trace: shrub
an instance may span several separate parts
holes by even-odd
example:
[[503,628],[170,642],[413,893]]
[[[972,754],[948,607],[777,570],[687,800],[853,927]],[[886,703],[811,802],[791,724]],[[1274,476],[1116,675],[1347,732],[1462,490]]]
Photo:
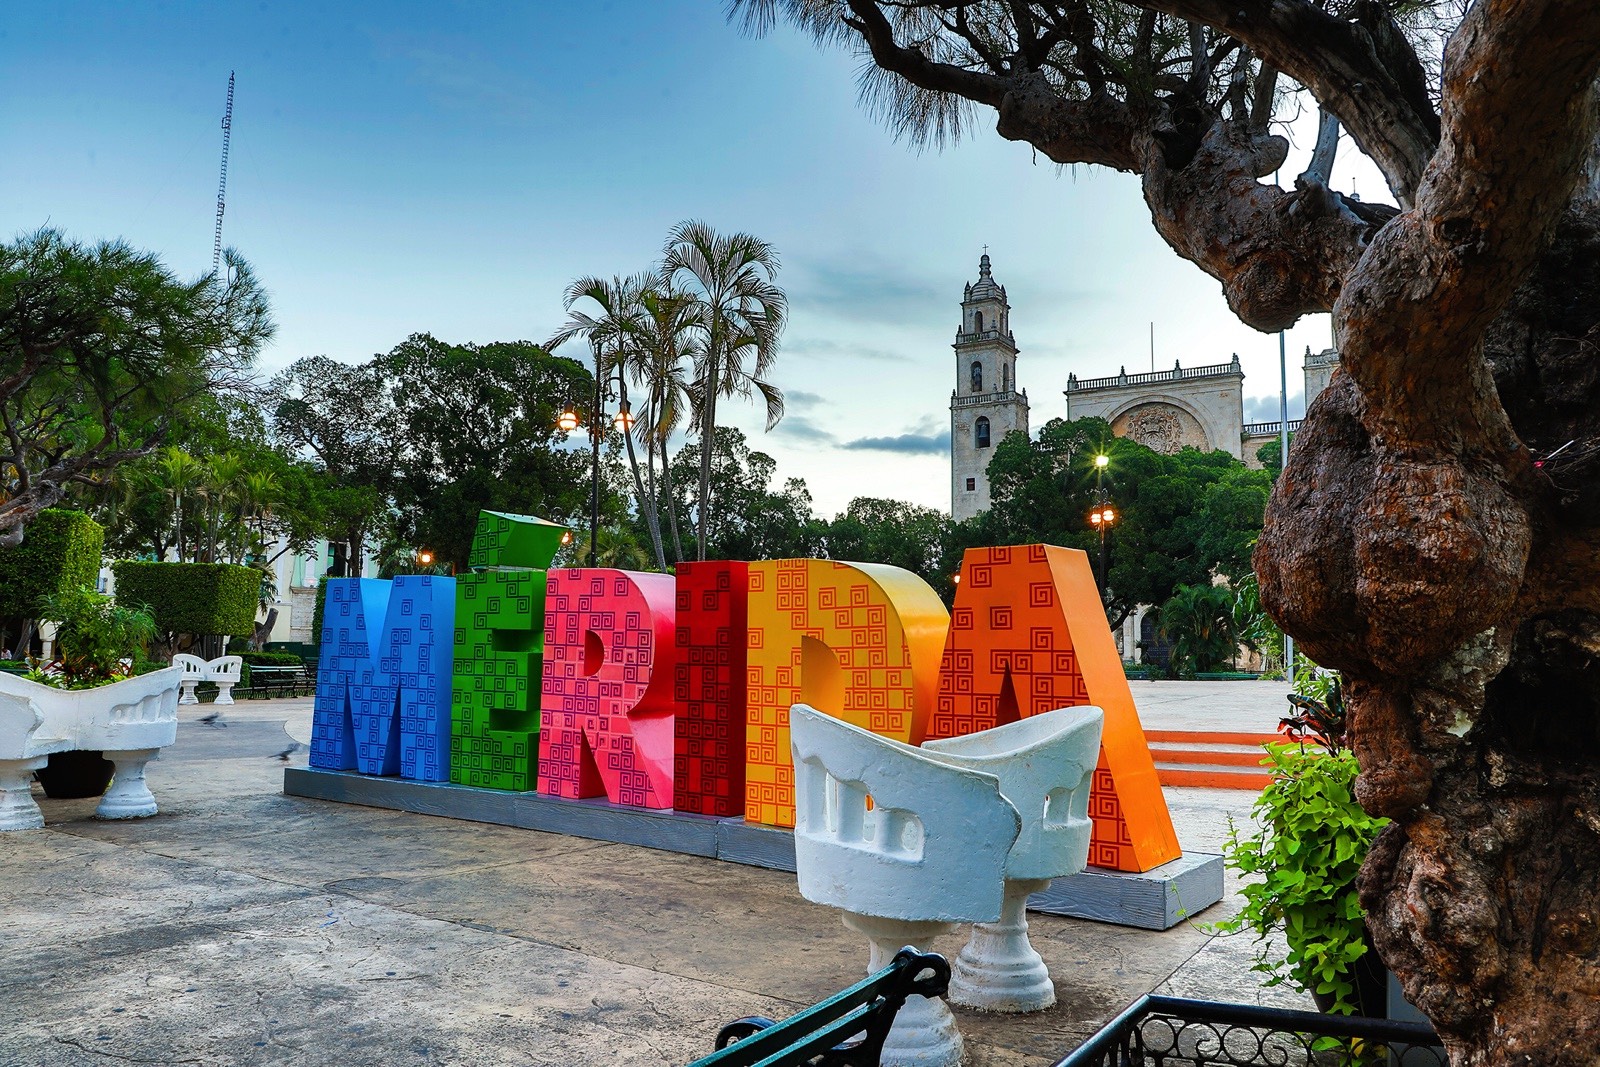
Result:
[[261,576],[255,569],[240,565],[154,562],[122,560],[113,564],[118,599],[123,603],[149,605],[159,632],[166,634],[250,634],[254,629]]
[[30,618],[37,617],[40,599],[69,590],[95,586],[101,562],[105,529],[85,514],[77,511],[47,509],[40,512],[28,526],[25,539],[20,546],[0,551],[0,616]]
[[40,616],[57,623],[56,640],[60,660],[42,671],[36,679],[70,689],[85,688],[104,684],[130,676],[132,665],[156,633],[155,622],[148,610],[123,606],[86,586],[59,592],[41,599]]
[[273,666],[302,666],[304,662],[303,658],[297,654],[285,652],[245,652],[240,654],[244,663],[250,665]]
[[[1258,937],[1259,948],[1253,969],[1269,975],[1265,985],[1288,983],[1307,992],[1331,998],[1334,1012],[1349,1014],[1358,1008],[1355,966],[1367,951],[1364,917],[1354,881],[1375,837],[1389,820],[1367,814],[1354,797],[1354,782],[1359,772],[1354,754],[1344,746],[1346,723],[1338,679],[1318,680],[1325,696],[1320,700],[1302,691],[1289,697],[1297,712],[1282,721],[1282,731],[1292,743],[1266,745],[1264,763],[1274,776],[1251,810],[1256,833],[1243,837],[1231,821],[1225,855],[1227,865],[1246,879],[1241,891],[1245,904],[1237,915],[1216,925],[1222,932],[1250,931]],[[1275,956],[1268,936],[1273,929],[1282,929],[1288,952]]]

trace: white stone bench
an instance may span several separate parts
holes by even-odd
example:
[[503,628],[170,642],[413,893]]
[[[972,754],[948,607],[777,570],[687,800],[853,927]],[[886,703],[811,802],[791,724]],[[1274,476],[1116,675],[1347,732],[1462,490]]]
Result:
[[182,670],[182,694],[178,703],[189,706],[199,702],[195,689],[201,682],[210,681],[218,685],[218,691],[214,703],[221,705],[233,704],[232,688],[241,680],[243,657],[236,655],[227,655],[208,661],[193,655],[180,653],[173,657],[172,664]]
[[0,672],[0,831],[41,828],[44,818],[31,794],[31,774],[48,763],[51,754],[68,751],[98,751],[115,765],[115,775],[95,814],[103,818],[129,818],[153,815],[158,807],[144,779],[145,765],[176,738],[176,710],[183,669],[175,666],[93,689],[61,690]]
[[[795,843],[798,885],[804,898],[842,909],[845,925],[870,939],[869,973],[879,971],[902,945],[926,952],[933,938],[963,921],[994,922],[1003,914],[1006,863],[1023,824],[1016,808],[1002,794],[997,775],[951,764],[932,753],[874,734],[798,703],[789,712],[796,787]],[[943,1001],[914,996],[906,1001],[887,1037],[880,1062],[887,1067],[954,1067],[962,1061],[963,1043],[955,1021]]]

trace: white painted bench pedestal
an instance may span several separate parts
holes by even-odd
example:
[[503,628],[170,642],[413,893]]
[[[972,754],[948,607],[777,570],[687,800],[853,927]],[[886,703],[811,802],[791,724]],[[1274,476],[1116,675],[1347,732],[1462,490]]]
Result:
[[160,753],[158,747],[137,750],[103,751],[103,756],[114,763],[115,773],[111,784],[103,795],[95,813],[100,819],[120,819],[144,817],[157,814],[157,803],[145,780],[146,764]]
[[969,940],[953,963],[949,994],[952,1002],[993,1012],[1022,1013],[1044,1010],[1056,1002],[1054,986],[1045,963],[1029,941],[1026,913],[1029,896],[1050,887],[1051,879],[1007,879],[1001,918],[995,923],[975,923]]
[[[1002,913],[1007,862],[1023,824],[1016,808],[1002,795],[998,776],[954,763],[942,756],[877,735],[798,703],[790,710],[790,739],[795,761],[796,820],[794,837],[797,881],[804,898],[841,909],[846,926],[870,938],[869,971],[882,968],[902,946],[926,950],[934,937],[957,922],[998,920]],[[898,1014],[880,1060],[887,1067],[958,1067],[964,1047],[955,1020],[944,1002],[912,995]]]
[[48,763],[48,755],[24,759],[0,759],[0,831],[39,829],[44,826],[43,814],[31,794],[32,773]]
[[1054,710],[970,735],[926,742],[919,751],[950,765],[997,776],[1002,794],[1021,814],[1021,831],[1007,856],[1003,905],[998,921],[975,923],[968,943],[953,963],[949,994],[951,1002],[986,1011],[1016,1013],[1039,1011],[1055,1003],[1054,989],[1045,963],[1028,941],[1026,911],[1029,895],[1048,887],[1053,878],[1081,871],[1086,864],[1092,832],[1087,806],[1093,772],[1098,759],[1103,713],[1098,707],[1082,706]]
[[[905,1000],[885,1041],[879,1062],[882,1067],[960,1067],[964,1054],[964,1042],[952,1013],[942,999],[931,999],[913,994]],[[842,917],[844,925],[869,939],[870,953],[867,973],[872,974],[887,966],[900,948],[909,946],[921,952],[931,951],[931,943],[938,936],[954,928],[951,922],[893,919],[845,912]]]

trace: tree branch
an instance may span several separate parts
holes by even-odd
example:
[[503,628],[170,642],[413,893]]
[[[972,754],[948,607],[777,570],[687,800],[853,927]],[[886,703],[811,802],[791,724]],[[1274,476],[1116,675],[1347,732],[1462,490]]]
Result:
[[1446,50],[1443,85],[1444,127],[1442,142],[1420,185],[1415,206],[1380,233],[1347,284],[1335,310],[1344,363],[1359,383],[1369,406],[1368,426],[1415,441],[1434,440],[1458,451],[1464,444],[1498,454],[1517,447],[1481,351],[1483,335],[1531,268],[1569,202],[1595,130],[1594,82],[1600,66],[1600,6],[1589,0],[1482,0],[1471,9]]
[[[1380,168],[1399,203],[1408,205],[1439,140],[1439,121],[1417,86],[1424,84],[1415,55],[1397,55],[1389,34],[1381,32],[1384,56],[1367,27],[1337,17],[1299,0],[1131,0],[1136,6],[1211,25],[1241,40],[1264,60],[1308,88],[1323,106],[1334,112]],[[1381,5],[1363,5],[1363,16],[1370,20],[1391,18]]]

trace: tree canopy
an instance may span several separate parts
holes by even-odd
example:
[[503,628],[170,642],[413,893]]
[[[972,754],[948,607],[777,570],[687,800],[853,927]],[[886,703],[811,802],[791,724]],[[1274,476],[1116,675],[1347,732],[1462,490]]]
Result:
[[60,502],[73,486],[98,484],[120,465],[149,454],[163,442],[175,418],[195,401],[242,389],[257,351],[273,334],[267,299],[244,260],[229,250],[224,271],[181,283],[154,255],[138,252],[118,241],[85,246],[46,228],[0,246],[0,490],[0,545],[19,544],[29,521],[41,510]]

